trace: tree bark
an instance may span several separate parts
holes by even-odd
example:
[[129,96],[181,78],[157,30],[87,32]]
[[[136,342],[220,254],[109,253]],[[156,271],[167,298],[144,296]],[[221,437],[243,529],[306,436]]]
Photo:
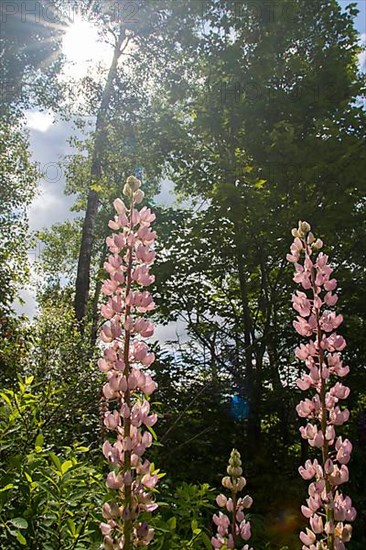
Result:
[[90,347],[91,351],[93,350],[97,339],[98,331],[99,310],[98,305],[103,281],[100,277],[100,273],[103,268],[104,263],[106,259],[107,253],[107,246],[108,245],[104,244],[101,254],[98,273],[98,279],[96,283],[95,289],[92,306],[92,321],[90,341]]
[[245,360],[245,388],[247,395],[249,406],[248,429],[248,454],[253,458],[260,444],[261,429],[260,420],[259,407],[261,396],[260,365],[254,351],[255,337],[251,312],[248,298],[247,279],[245,267],[244,250],[242,244],[242,233],[243,229],[235,219],[234,224],[234,240],[235,244],[241,302],[243,308],[244,330],[244,344],[245,348],[244,352]]
[[99,193],[92,187],[101,179],[102,173],[102,159],[106,143],[106,129],[108,117],[107,116],[113,89],[113,85],[117,72],[118,61],[123,51],[122,46],[125,39],[125,30],[121,28],[119,37],[116,43],[112,60],[97,116],[95,131],[95,139],[91,165],[90,184],[88,194],[87,205],[82,232],[82,237],[78,262],[74,306],[76,318],[79,323],[80,330],[83,331],[85,320],[87,313],[90,283],[90,271],[92,251],[92,246],[94,238],[94,231],[99,202]]

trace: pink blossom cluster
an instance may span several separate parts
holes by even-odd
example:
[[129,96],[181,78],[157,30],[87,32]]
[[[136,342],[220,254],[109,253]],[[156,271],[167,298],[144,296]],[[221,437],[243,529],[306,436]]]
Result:
[[153,531],[145,521],[138,521],[141,512],[150,512],[158,508],[151,494],[159,479],[158,472],[150,462],[142,458],[143,454],[153,444],[151,429],[157,421],[157,415],[150,412],[149,397],[158,387],[146,369],[154,362],[154,354],[143,340],[154,333],[154,325],[143,316],[155,307],[151,294],[142,288],[150,285],[155,280],[149,271],[156,255],[152,247],[156,235],[150,226],[156,217],[146,206],[139,210],[135,206],[143,200],[140,181],[131,175],[123,190],[129,201],[128,208],[120,198],[113,202],[116,213],[115,219],[109,222],[109,227],[116,232],[106,240],[110,254],[104,266],[110,277],[102,285],[102,291],[108,298],[108,302],[102,306],[101,312],[106,321],[102,328],[100,336],[104,349],[104,357],[98,360],[99,368],[108,377],[102,391],[109,405],[104,415],[104,426],[116,435],[114,440],[106,440],[103,445],[103,453],[111,467],[106,482],[108,488],[116,492],[113,501],[103,504],[103,515],[106,521],[101,524],[105,550],[128,550],[135,547],[148,546],[153,537]]
[[336,427],[344,424],[349,419],[349,410],[342,405],[342,401],[348,397],[351,390],[339,380],[348,374],[350,368],[344,365],[341,354],[346,345],[344,338],[336,332],[343,320],[343,316],[330,309],[337,303],[337,280],[332,276],[333,270],[328,261],[328,256],[319,250],[324,246],[320,239],[315,239],[308,222],[299,222],[298,228],[291,231],[294,238],[287,260],[295,264],[294,281],[302,286],[302,290],[295,292],[292,298],[293,306],[298,315],[293,324],[297,333],[308,339],[306,343],[298,346],[295,352],[296,357],[305,363],[306,370],[297,382],[298,387],[303,391],[312,390],[312,395],[299,403],[296,408],[299,416],[307,420],[307,424],[300,428],[301,436],[308,441],[309,445],[321,450],[321,460],[307,460],[304,467],[299,467],[299,472],[303,479],[312,481],[309,486],[307,506],[302,506],[302,514],[309,519],[310,528],[306,528],[300,535],[304,550],[345,550],[345,543],[351,539],[352,527],[348,522],[355,520],[356,512],[350,498],[342,495],[339,487],[349,480],[348,465],[353,445],[348,440],[336,435]]
[[243,542],[248,541],[251,536],[251,526],[245,515],[245,510],[250,508],[253,502],[252,498],[248,495],[242,498],[238,498],[238,493],[242,491],[246,485],[246,481],[242,474],[241,460],[240,453],[234,448],[231,453],[227,470],[228,476],[223,477],[222,484],[225,488],[231,491],[231,497],[227,498],[223,493],[217,496],[216,501],[219,507],[226,511],[214,514],[213,521],[216,525],[217,533],[211,540],[213,548],[222,550],[238,548],[240,546],[241,550],[252,550],[247,543],[242,546]]

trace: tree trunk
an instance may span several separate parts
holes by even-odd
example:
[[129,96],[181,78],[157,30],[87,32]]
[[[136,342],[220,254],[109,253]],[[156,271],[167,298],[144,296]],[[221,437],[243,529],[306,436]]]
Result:
[[79,323],[80,330],[83,331],[85,319],[87,311],[90,283],[90,272],[93,238],[94,240],[94,229],[98,210],[99,200],[99,193],[92,188],[101,178],[102,174],[102,159],[106,143],[106,134],[107,116],[113,89],[113,83],[116,77],[118,60],[122,53],[122,45],[125,38],[125,31],[121,28],[119,37],[116,43],[113,56],[96,121],[94,148],[92,157],[91,170],[86,212],[83,225],[82,236],[78,263],[74,305],[76,318]]
[[90,341],[90,346],[91,354],[96,342],[98,331],[98,326],[99,314],[98,309],[99,299],[103,281],[100,277],[100,273],[103,268],[104,263],[106,259],[107,251],[107,245],[104,243],[101,255],[98,273],[98,279],[96,283],[92,307],[92,321]]
[[236,256],[239,280],[240,294],[243,311],[244,324],[245,368],[245,388],[247,395],[249,406],[248,429],[248,453],[252,459],[257,451],[260,442],[261,428],[260,424],[259,403],[261,396],[261,382],[258,378],[259,374],[260,365],[254,363],[255,356],[253,347],[255,342],[252,317],[248,299],[247,280],[245,268],[244,250],[242,244],[241,237],[243,229],[240,224],[234,221],[234,238],[236,250]]

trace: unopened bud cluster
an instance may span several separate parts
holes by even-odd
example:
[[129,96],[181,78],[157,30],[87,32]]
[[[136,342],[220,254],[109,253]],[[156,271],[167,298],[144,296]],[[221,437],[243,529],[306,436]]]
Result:
[[133,200],[135,204],[140,204],[144,197],[144,192],[140,189],[141,185],[141,181],[134,176],[129,176],[124,186],[123,190],[123,194],[130,199],[134,199]]
[[[102,284],[102,291],[108,298],[108,302],[102,306],[101,313],[105,320],[100,336],[104,349],[104,357],[99,360],[99,368],[108,377],[103,389],[103,394],[108,404],[104,413],[104,426],[116,436],[103,443],[103,453],[111,467],[106,483],[108,488],[115,493],[113,500],[103,505],[103,516],[105,520],[100,526],[104,537],[103,549],[108,550],[130,550],[137,547],[148,546],[153,537],[153,531],[145,520],[147,512],[152,512],[157,507],[152,494],[160,476],[153,464],[141,457],[153,442],[152,427],[157,421],[157,415],[150,412],[149,397],[158,387],[147,370],[154,360],[154,354],[143,339],[153,335],[154,325],[144,316],[155,307],[151,294],[142,288],[149,286],[155,279],[150,273],[150,267],[154,260],[155,253],[152,247],[156,234],[150,227],[156,216],[147,208],[136,210],[135,205],[142,201],[141,182],[133,177],[129,177],[124,188],[124,193],[130,201],[127,207],[121,199],[114,200],[115,216],[108,226],[115,232],[105,240],[109,249],[108,261],[103,265],[110,277]],[[142,512],[145,517],[140,519]]]
[[[236,449],[232,449],[227,470],[228,476],[223,477],[222,484],[225,488],[231,491],[231,497],[229,498],[222,494],[218,495],[216,501],[219,507],[225,509],[225,513],[220,512],[212,517],[217,529],[217,535],[210,540],[214,549],[223,549],[221,550],[239,548],[242,550],[251,550],[248,544],[242,544],[251,538],[251,526],[245,515],[245,510],[250,508],[253,501],[251,497],[247,495],[242,498],[238,498],[238,493],[242,491],[246,484],[246,480],[242,475],[243,472],[240,454]],[[230,518],[227,513],[232,517]]]
[[321,239],[315,239],[308,222],[299,222],[298,228],[292,230],[294,241],[286,258],[295,265],[294,281],[302,286],[302,291],[296,291],[292,298],[293,306],[298,315],[293,325],[298,334],[307,339],[306,343],[299,346],[295,352],[296,357],[305,363],[306,370],[297,382],[298,387],[304,391],[312,391],[310,397],[300,402],[296,408],[299,416],[307,420],[306,425],[300,428],[301,436],[308,441],[309,445],[320,450],[321,459],[307,460],[304,467],[299,468],[300,475],[306,480],[315,480],[309,484],[309,496],[306,506],[302,506],[303,515],[309,519],[310,527],[299,535],[303,545],[301,550],[345,550],[345,543],[351,539],[352,527],[347,522],[355,520],[356,512],[349,497],[343,496],[340,486],[348,481],[349,474],[347,465],[350,459],[352,445],[349,440],[336,435],[336,427],[344,424],[349,419],[349,411],[341,405],[342,401],[348,397],[351,390],[340,381],[349,371],[349,367],[344,365],[341,353],[346,345],[344,338],[336,332],[343,321],[343,317],[332,309],[338,300],[336,279],[332,277],[333,270],[328,261],[328,256],[319,251],[323,245]]
[[233,449],[230,456],[229,463],[227,468],[227,472],[230,476],[225,476],[222,481],[223,486],[228,489],[234,492],[240,492],[245,487],[246,483],[245,479],[242,475],[243,471],[241,466],[242,464],[239,452],[235,449]]
[[306,244],[312,247],[313,249],[318,250],[323,247],[323,243],[321,239],[316,239],[311,231],[311,225],[307,222],[299,221],[298,227],[291,230],[292,235],[295,239],[295,249],[296,249],[301,245],[296,240],[297,239],[306,241]]

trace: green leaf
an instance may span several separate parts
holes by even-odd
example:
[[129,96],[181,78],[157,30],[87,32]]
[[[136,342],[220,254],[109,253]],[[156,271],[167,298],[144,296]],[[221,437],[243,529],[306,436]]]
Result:
[[201,540],[202,540],[204,544],[206,549],[208,550],[212,550],[212,545],[210,540],[207,534],[203,532],[201,534]]
[[77,534],[75,522],[71,519],[67,519],[67,523],[69,527],[70,531],[70,533],[74,536],[76,534]]
[[[51,477],[47,475],[43,475],[44,478],[48,481],[57,489],[58,489],[58,483]],[[46,490],[46,491],[51,489],[48,488],[47,490],[47,485],[41,484],[39,485]],[[57,476],[58,475],[61,475],[61,473],[60,471],[56,471]]]
[[56,453],[50,452],[49,455],[53,463],[60,472],[61,470],[61,462],[59,458],[54,454]]
[[19,529],[27,529],[28,527],[28,523],[24,518],[18,517],[10,520],[9,521],[13,526]]
[[267,182],[268,181],[264,179],[261,179],[257,180],[254,184],[255,187],[259,189],[263,188],[263,187]]
[[0,493],[11,489],[14,487],[14,484],[9,484],[5,486],[1,488],[0,489]]
[[90,189],[98,193],[100,193],[102,190],[103,189],[101,185],[99,184],[94,184],[90,186]]
[[63,462],[61,466],[61,473],[64,474],[71,468],[73,467],[73,462],[70,460],[66,460],[68,461]]
[[176,528],[176,526],[177,522],[176,517],[171,517],[167,522],[168,525],[171,530],[175,530]]
[[8,396],[3,392],[1,392],[0,395],[1,399],[2,399],[10,406],[11,406],[11,402]]
[[38,434],[36,438],[35,443],[36,450],[37,450],[37,446],[38,447],[42,448],[44,443],[44,436],[42,434]]
[[147,426],[148,430],[152,435],[155,441],[157,441],[157,435],[153,428],[149,426]]
[[89,447],[82,446],[78,446],[74,448],[75,452],[85,453],[89,451]]
[[39,488],[39,484],[37,482],[33,482],[30,484],[30,488],[31,492],[35,490],[38,486]]
[[33,481],[31,476],[26,472],[25,471],[25,476],[28,482],[31,483],[33,482],[31,481]]
[[16,531],[16,537],[18,541],[21,545],[26,546],[27,544],[27,542],[24,536],[18,531],[17,533]]
[[25,383],[27,385],[31,385],[34,379],[34,376],[28,376],[27,378],[26,376]]

